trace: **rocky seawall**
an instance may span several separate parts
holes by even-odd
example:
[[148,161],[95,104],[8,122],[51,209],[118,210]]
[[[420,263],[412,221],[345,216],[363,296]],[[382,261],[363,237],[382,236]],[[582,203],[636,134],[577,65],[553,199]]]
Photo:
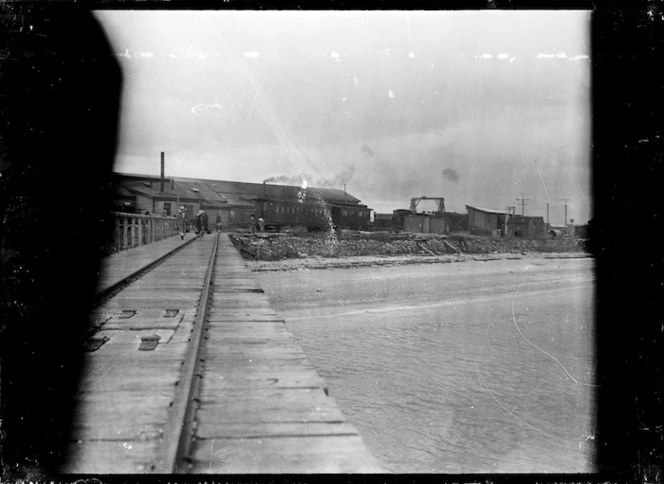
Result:
[[[552,257],[589,257],[584,239],[566,238],[551,238],[533,239],[468,236],[444,236],[425,234],[397,234],[374,232],[342,232],[333,234],[327,233],[305,234],[248,234],[232,233],[228,235],[245,258],[255,261],[291,261],[286,266],[336,267],[437,262],[448,262],[464,260],[490,260],[494,258],[520,258],[526,255],[538,255]],[[274,264],[260,264],[265,267],[280,267]]]

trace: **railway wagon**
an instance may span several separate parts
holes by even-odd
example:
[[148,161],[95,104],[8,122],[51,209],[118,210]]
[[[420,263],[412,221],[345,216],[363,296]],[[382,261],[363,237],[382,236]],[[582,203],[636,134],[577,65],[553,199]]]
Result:
[[272,187],[268,186],[263,195],[255,198],[255,216],[262,216],[265,221],[267,229],[278,230],[287,227],[303,227],[310,231],[323,230],[331,227],[337,229],[365,229],[369,226],[370,210],[366,205],[361,204],[359,200],[341,191],[332,189],[315,189],[303,190],[296,187]]
[[258,201],[256,208],[256,214],[262,216],[266,223],[266,229],[279,230],[286,227],[303,227],[311,231],[324,230],[329,228],[342,229],[366,229],[369,224],[369,209],[363,206],[357,207],[336,206],[322,202]]

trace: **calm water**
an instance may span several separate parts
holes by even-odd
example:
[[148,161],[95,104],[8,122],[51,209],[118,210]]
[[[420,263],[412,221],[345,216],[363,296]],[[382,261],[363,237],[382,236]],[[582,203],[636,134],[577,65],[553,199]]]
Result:
[[366,444],[387,472],[484,473],[521,472],[592,472],[594,427],[592,399],[594,364],[592,352],[593,296],[592,261],[585,260],[528,263],[515,261],[271,273],[258,273],[259,279],[293,334],[330,387],[330,394],[362,435]]

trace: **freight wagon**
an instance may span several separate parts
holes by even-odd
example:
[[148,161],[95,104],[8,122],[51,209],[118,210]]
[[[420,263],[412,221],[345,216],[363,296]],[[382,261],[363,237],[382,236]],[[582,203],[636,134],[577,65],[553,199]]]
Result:
[[[279,187],[280,190],[266,190],[268,194],[255,198],[256,206],[255,211],[256,217],[262,216],[268,230],[279,230],[289,227],[301,227],[311,231],[325,230],[329,228],[340,229],[365,229],[369,226],[370,212],[368,207],[359,203],[357,199],[339,190],[327,189],[315,189],[303,190],[296,187]],[[279,196],[270,196],[270,192],[277,192]]]

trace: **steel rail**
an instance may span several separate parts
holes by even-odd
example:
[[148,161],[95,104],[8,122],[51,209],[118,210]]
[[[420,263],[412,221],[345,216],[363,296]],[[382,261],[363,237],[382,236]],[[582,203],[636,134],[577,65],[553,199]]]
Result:
[[206,339],[204,335],[207,331],[207,313],[212,292],[212,287],[219,242],[219,234],[217,234],[204,280],[204,284],[194,321],[192,333],[185,359],[180,370],[180,378],[176,384],[174,398],[168,413],[168,419],[157,458],[157,463],[151,468],[158,473],[181,473],[186,471],[184,464],[190,460],[190,450],[195,428],[195,404],[198,398],[202,377],[201,369],[204,360],[203,355]]

